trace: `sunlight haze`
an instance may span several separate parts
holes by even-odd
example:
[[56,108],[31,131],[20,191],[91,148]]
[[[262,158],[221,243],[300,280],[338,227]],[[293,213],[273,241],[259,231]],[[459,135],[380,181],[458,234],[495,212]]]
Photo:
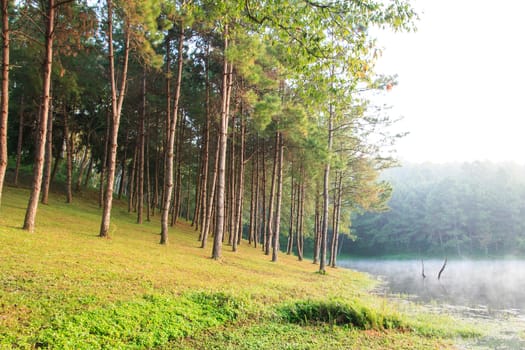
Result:
[[398,143],[398,155],[401,160],[417,162],[428,161],[436,162],[481,160],[525,162],[525,138],[523,134],[525,123],[525,115],[523,105],[523,88],[525,81],[525,43],[522,38],[521,11],[525,5],[518,0],[505,0],[500,2],[467,0],[457,1],[447,0],[441,1],[418,0],[412,2],[420,16],[416,33],[379,33],[378,38],[379,45],[384,48],[383,55],[376,66],[379,73],[398,74],[398,85],[385,95],[385,102],[393,106],[392,117],[403,116],[404,120],[398,124],[399,129],[411,133]]

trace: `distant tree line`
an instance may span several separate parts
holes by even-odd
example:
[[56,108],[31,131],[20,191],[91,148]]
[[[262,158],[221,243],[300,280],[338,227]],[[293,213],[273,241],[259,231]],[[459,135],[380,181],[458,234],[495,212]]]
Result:
[[352,223],[353,233],[358,237],[356,241],[346,246],[348,252],[362,254],[382,255],[387,254],[455,255],[494,256],[525,253],[525,167],[514,164],[498,164],[487,162],[474,162],[475,163],[433,165],[429,164],[416,165],[412,164],[386,171],[383,178],[391,182],[394,188],[392,197],[389,203],[390,210],[382,213],[365,213],[354,217]]

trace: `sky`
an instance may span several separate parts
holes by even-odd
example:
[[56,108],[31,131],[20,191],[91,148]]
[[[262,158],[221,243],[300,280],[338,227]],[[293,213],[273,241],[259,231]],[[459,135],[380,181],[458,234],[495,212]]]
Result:
[[397,155],[402,161],[439,163],[484,160],[497,162],[510,161],[525,164],[525,23],[522,19],[525,3],[520,0],[411,0],[420,17],[416,33],[397,33],[381,32],[377,34],[379,46],[383,48],[383,54],[376,67],[377,73],[398,74],[398,85],[384,95],[385,102],[393,107],[391,115],[404,117],[396,127],[410,133],[397,143]]

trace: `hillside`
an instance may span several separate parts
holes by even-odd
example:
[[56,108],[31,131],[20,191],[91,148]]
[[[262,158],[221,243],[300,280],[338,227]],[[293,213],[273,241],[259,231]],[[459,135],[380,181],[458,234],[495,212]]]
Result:
[[116,202],[111,239],[98,239],[99,209],[88,193],[70,205],[65,205],[61,196],[53,195],[49,205],[40,208],[36,233],[30,234],[20,229],[28,193],[25,189],[6,188],[0,218],[0,344],[2,348],[73,348],[77,349],[148,348],[315,349],[319,348],[418,349],[451,348],[450,337],[469,332],[441,319],[435,324],[423,315],[409,321],[391,305],[367,292],[375,283],[363,275],[346,269],[330,269],[327,275],[318,275],[316,266],[307,261],[300,262],[294,257],[282,254],[278,263],[271,263],[269,257],[243,242],[239,253],[225,252],[224,258],[218,262],[209,258],[211,251],[199,249],[193,228],[183,223],[170,232],[170,246],[158,245],[158,220],[142,225],[135,224],[135,216],[128,214],[122,203]]

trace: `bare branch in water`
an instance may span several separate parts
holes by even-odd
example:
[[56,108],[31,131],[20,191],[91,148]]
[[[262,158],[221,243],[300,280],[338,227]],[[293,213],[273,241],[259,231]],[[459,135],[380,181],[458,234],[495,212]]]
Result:
[[443,265],[438,274],[438,280],[440,280],[441,275],[445,268],[447,263],[447,257],[446,257]]

